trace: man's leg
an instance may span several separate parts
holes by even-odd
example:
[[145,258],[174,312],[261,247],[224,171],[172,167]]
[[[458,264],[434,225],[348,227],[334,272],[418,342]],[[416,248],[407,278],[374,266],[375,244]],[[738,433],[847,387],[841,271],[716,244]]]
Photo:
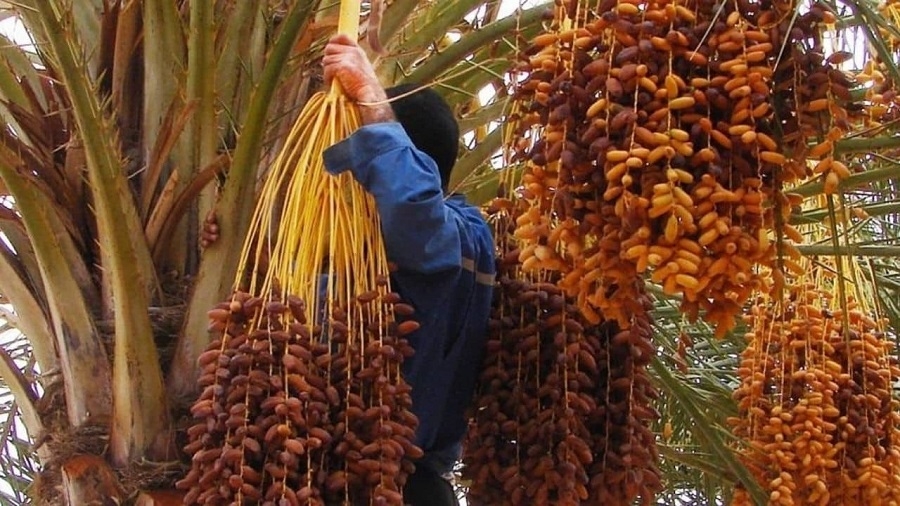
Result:
[[415,471],[408,479],[404,487],[404,504],[411,506],[460,506],[450,482],[426,466],[417,466]]

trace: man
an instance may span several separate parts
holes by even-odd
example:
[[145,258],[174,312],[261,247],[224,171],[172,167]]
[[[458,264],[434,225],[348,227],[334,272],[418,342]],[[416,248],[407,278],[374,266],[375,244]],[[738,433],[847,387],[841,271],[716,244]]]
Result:
[[435,91],[407,86],[384,90],[365,54],[352,38],[341,35],[331,38],[325,48],[323,62],[326,83],[337,79],[347,96],[359,104],[363,126],[348,138],[324,152],[326,170],[335,174],[349,169],[357,181],[376,199],[388,258],[398,269],[392,275],[392,285],[415,309],[421,328],[409,337],[416,354],[403,364],[404,379],[412,386],[413,411],[420,419],[415,441],[425,452],[403,490],[405,503],[415,506],[439,506],[459,504],[446,477],[458,459],[466,426],[464,413],[472,396],[483,353],[495,271],[492,235],[478,209],[467,204],[463,196],[445,196],[451,171],[457,158],[459,129],[451,110]]

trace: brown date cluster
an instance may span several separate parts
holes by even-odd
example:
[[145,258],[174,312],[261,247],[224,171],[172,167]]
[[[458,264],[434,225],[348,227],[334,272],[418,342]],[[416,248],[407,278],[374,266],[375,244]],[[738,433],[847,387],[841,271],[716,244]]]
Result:
[[[858,83],[865,85],[864,116],[866,120],[866,125],[874,135],[883,131],[882,127],[886,127],[900,119],[900,97],[898,97],[895,80],[881,56],[876,53],[867,55],[868,59],[859,73],[855,76]],[[900,6],[896,0],[890,0],[878,4],[878,10],[880,15],[891,22],[896,23],[900,20]],[[887,47],[891,54],[895,53],[900,46],[900,39],[894,31],[878,28],[879,34],[887,43]]]
[[[900,119],[900,97],[898,97],[894,80],[887,77],[883,71],[884,65],[870,59],[864,66],[861,72],[856,75],[856,81],[862,84],[872,83],[866,90],[866,105],[864,113],[867,118],[867,126],[877,130],[878,128],[892,123]],[[896,12],[896,3],[894,8]]]
[[[485,385],[515,384],[501,394],[487,387],[479,401],[474,448],[500,461],[476,476],[495,481],[483,491],[485,504],[509,504],[518,489],[517,478],[529,457],[520,425],[530,422],[514,409],[536,397],[543,381],[520,382],[536,358],[518,351],[524,342],[552,343],[550,335],[529,340],[536,329],[521,326],[555,313],[545,306],[557,294],[565,303],[567,322],[577,310],[582,342],[589,342],[594,328],[611,325],[639,335],[645,317],[644,277],[682,299],[682,311],[694,319],[702,314],[720,337],[735,327],[736,317],[752,302],[759,322],[767,316],[757,298],[793,289],[789,281],[808,271],[796,246],[804,238],[788,221],[803,198],[786,192],[787,187],[814,177],[822,179],[825,194],[834,193],[851,171],[837,155],[836,143],[850,128],[860,108],[851,102],[852,80],[836,67],[852,55],[840,52],[826,56],[821,29],[836,17],[818,2],[799,12],[794,1],[768,0],[753,2],[606,0],[591,4],[573,0],[557,3],[553,24],[523,51],[516,71],[513,161],[524,165],[512,233],[516,269],[497,287],[504,305],[537,290],[535,316],[519,319],[521,304],[495,315]],[[864,415],[837,398],[855,390],[851,362],[844,364],[832,336],[852,335],[841,328],[822,335],[795,325],[774,327],[771,321],[754,327],[741,369],[739,435],[752,442],[757,475],[772,494],[772,503],[854,504],[887,497],[873,490],[863,500],[861,484],[877,479],[892,487],[896,472],[883,457],[894,454],[893,443],[869,444],[866,456],[847,458],[851,431],[830,431]],[[540,476],[525,472],[525,493],[542,488]],[[781,355],[804,347],[804,360],[786,359]],[[883,397],[879,409],[894,412],[889,397]],[[555,367],[548,363],[537,367],[545,375]],[[877,419],[873,411],[864,416],[870,425]],[[843,482],[847,493],[832,489]],[[609,353],[601,344],[593,353]],[[843,473],[852,466],[863,473]],[[531,400],[531,415],[540,405]],[[609,402],[600,394],[595,403]]]
[[[893,504],[900,500],[900,411],[892,394],[893,384],[900,378],[892,343],[878,330],[879,324],[850,299],[846,310],[835,309],[831,292],[809,283],[790,287],[784,300],[771,300],[755,306],[747,319],[753,329],[747,335],[748,346],[743,354],[739,372],[742,382],[734,394],[741,416],[731,420],[736,434],[750,444],[744,454],[750,468],[770,493],[770,505],[812,505]],[[742,490],[734,499],[735,506],[753,504]]]
[[[558,274],[546,273],[546,279],[522,271],[512,227],[498,227],[504,253],[500,259],[485,360],[471,416],[472,420],[463,457],[463,477],[471,481],[467,499],[471,505],[582,504],[650,504],[661,483],[656,465],[655,435],[648,428],[650,421],[659,417],[650,404],[655,395],[646,367],[653,352],[650,336],[650,321],[643,312],[628,330],[620,330],[615,321],[592,323],[581,314],[573,300],[557,284]],[[645,309],[649,301],[644,294],[640,300]]]
[[[790,194],[776,192],[773,199],[776,259],[770,272],[772,289],[753,302],[747,320],[751,327],[738,373],[742,383],[735,393],[741,416],[731,420],[735,433],[751,445],[745,452],[746,461],[770,494],[770,504],[890,504],[897,501],[897,486],[900,476],[896,402],[892,398],[892,385],[900,371],[893,362],[891,345],[873,318],[850,297],[836,301],[833,294],[842,292],[827,270],[813,270],[792,244],[802,242],[803,236],[788,223],[790,208],[803,202]],[[783,18],[768,31],[791,42],[780,59],[773,79],[774,102],[782,135],[780,143],[792,156],[777,175],[779,184],[799,183],[813,176],[823,181],[823,193],[829,197],[852,172],[836,154],[836,144],[860,117],[861,106],[850,101],[851,78],[835,68],[853,55],[840,51],[825,56],[821,25],[834,23],[834,15],[820,5],[814,5],[789,21]],[[734,504],[751,504],[745,492],[738,492]],[[817,285],[803,280],[820,279]]]
[[[846,165],[833,157],[834,142],[848,124],[848,114],[841,104],[849,98],[849,79],[833,67],[837,60],[820,57],[819,25],[834,17],[817,4],[792,27],[794,3],[768,0],[755,2],[604,0],[595,8],[569,1],[557,8],[554,29],[536,37],[523,53],[517,69],[521,76],[516,88],[518,131],[514,146],[517,160],[525,164],[519,195],[531,205],[519,217],[515,235],[522,243],[522,269],[560,271],[559,286],[576,299],[579,309],[591,323],[613,318],[626,328],[631,315],[639,312],[633,287],[635,275],[647,275],[668,294],[681,294],[683,311],[693,317],[703,314],[721,336],[734,327],[736,318],[754,291],[771,289],[771,282],[756,275],[758,265],[771,266],[778,251],[771,234],[791,206],[781,190],[785,184],[820,173],[830,189],[848,174]],[[820,161],[816,168],[806,167],[807,155]],[[814,139],[818,142],[810,152],[805,145]]]
[[835,23],[835,15],[821,4],[813,4],[808,10],[789,21],[783,19],[769,30],[790,43],[780,57],[774,78],[774,103],[782,135],[780,141],[784,150],[792,154],[790,163],[786,164],[781,179],[785,183],[796,183],[811,177],[820,178],[824,185],[824,194],[829,195],[836,193],[838,186],[852,174],[847,165],[835,152],[835,145],[851,128],[851,122],[862,118],[862,105],[853,102],[850,90],[855,84],[853,79],[837,67],[854,56],[849,51],[837,51],[826,56],[827,43],[823,36],[823,27]]
[[211,330],[222,334],[199,356],[201,394],[190,410],[197,423],[188,429],[189,443],[183,450],[192,457],[190,471],[176,486],[186,492],[183,504],[244,505],[370,504],[379,505],[402,505],[402,486],[422,452],[413,442],[417,420],[411,411],[410,387],[400,378],[400,365],[413,351],[404,336],[419,327],[415,320],[393,321],[393,316],[408,317],[414,312],[396,293],[387,291],[386,280],[377,290],[358,296],[349,307],[335,309],[324,323],[310,323],[305,302],[296,297],[264,299],[239,291],[209,312]]

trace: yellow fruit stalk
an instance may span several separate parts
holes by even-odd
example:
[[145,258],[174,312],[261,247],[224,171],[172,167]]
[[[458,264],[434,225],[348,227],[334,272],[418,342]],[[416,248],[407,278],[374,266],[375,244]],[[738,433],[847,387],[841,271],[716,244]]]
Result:
[[[197,423],[189,429],[187,452],[193,455],[191,472],[177,485],[187,491],[184,504],[293,504],[370,503],[402,505],[401,487],[422,451],[413,444],[416,418],[411,411],[410,389],[400,376],[400,363],[414,351],[404,337],[419,326],[413,319],[397,325],[395,315],[409,316],[414,310],[389,288],[389,269],[373,198],[346,172],[335,177],[325,172],[321,153],[359,128],[358,108],[346,99],[336,82],[329,91],[313,94],[301,112],[266,178],[241,255],[242,268],[234,280],[234,296],[210,311],[210,329],[218,335],[200,358],[202,394],[191,410]],[[341,1],[339,32],[356,35],[358,27],[359,1]],[[352,449],[360,458],[347,456]]]

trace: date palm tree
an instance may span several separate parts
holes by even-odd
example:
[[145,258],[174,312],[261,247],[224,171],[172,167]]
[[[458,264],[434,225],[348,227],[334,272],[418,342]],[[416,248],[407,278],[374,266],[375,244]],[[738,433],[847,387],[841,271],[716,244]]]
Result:
[[[12,28],[0,37],[0,249],[0,337],[0,376],[8,394],[0,395],[0,430],[9,442],[0,454],[0,468],[11,487],[0,487],[0,502],[25,503],[25,489],[36,504],[107,504],[109,498],[146,504],[180,504],[168,490],[182,470],[179,457],[186,408],[195,393],[196,358],[207,342],[207,310],[227,296],[259,184],[301,106],[321,84],[316,60],[325,37],[334,32],[336,2],[316,0],[21,0],[0,2],[0,17]],[[459,113],[464,133],[462,156],[451,184],[481,203],[495,194],[498,180],[491,161],[501,143],[501,130],[486,127],[503,119],[507,104],[505,76],[518,47],[538,31],[552,2],[531,2],[532,7],[513,9],[500,0],[388,1],[378,31],[387,54],[375,57],[383,83],[416,82],[435,85]],[[655,369],[661,396],[660,448],[667,487],[663,504],[713,502],[749,475],[731,450],[738,444],[727,436],[725,418],[736,409],[730,398],[741,341],[739,333],[718,342],[708,327],[685,323],[670,299],[659,294],[657,312],[660,353]],[[896,262],[900,200],[894,125],[885,124],[874,139],[850,139],[840,146],[867,167],[842,185],[841,198],[866,212],[866,222],[835,244],[807,246],[808,255],[853,254],[865,259],[896,333],[900,319],[900,263]],[[883,61],[894,62],[897,25],[864,0],[846,1],[834,7],[847,15],[840,26],[847,34],[862,30]],[[215,211],[222,234],[213,246],[200,248],[200,232],[210,211]],[[827,207],[797,212],[797,221],[826,223]],[[798,190],[813,195],[822,189],[813,184]],[[371,4],[364,3],[363,20],[370,20]],[[892,63],[888,80],[900,78]]]
[[[12,346],[3,346],[0,373],[19,411],[22,427],[33,439],[42,473],[34,488],[37,503],[92,504],[110,497],[123,500],[148,483],[128,479],[145,462],[176,461],[179,421],[194,391],[197,355],[208,341],[206,311],[227,295],[259,182],[300,106],[321,83],[316,59],[325,37],[334,32],[336,3],[313,1],[105,1],[27,0],[0,3],[3,17],[21,28],[8,30],[0,43],[0,122],[0,178],[2,185],[0,265],[6,324],[25,335],[33,360],[22,363]],[[377,60],[385,84],[410,81],[437,85],[461,114],[464,128],[470,132],[500,116],[501,100],[482,105],[471,91],[502,82],[504,68],[520,37],[537,26],[545,7],[499,15],[499,2],[420,2],[404,0],[388,4],[379,28],[387,54]],[[499,144],[499,136],[477,134],[466,148],[461,173],[473,175]],[[201,251],[197,231],[214,208],[222,233],[216,244]],[[29,35],[32,43],[15,43],[11,37]],[[167,468],[157,466],[151,475],[168,476]]]

